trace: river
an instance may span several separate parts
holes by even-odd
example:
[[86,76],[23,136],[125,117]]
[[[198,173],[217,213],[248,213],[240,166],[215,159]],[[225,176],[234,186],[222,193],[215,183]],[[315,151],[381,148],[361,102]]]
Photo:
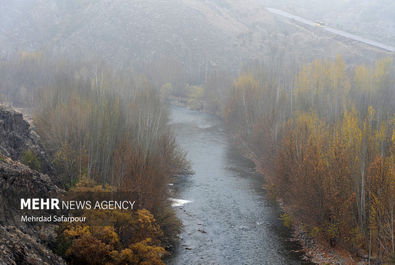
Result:
[[180,242],[175,253],[167,264],[223,264],[227,265],[236,264],[266,264],[270,265],[311,264],[303,261],[299,253],[300,247],[298,243],[290,241],[291,231],[283,226],[282,222],[279,218],[280,211],[277,205],[266,198],[265,191],[262,187],[262,177],[255,172],[253,163],[249,160],[242,157],[226,132],[220,119],[207,113],[193,111],[180,107],[171,106],[171,117],[170,122],[176,135],[177,142],[187,153],[187,157],[192,165],[195,175],[179,177],[171,187],[175,198],[174,205],[178,216],[183,224],[183,231],[180,236]]

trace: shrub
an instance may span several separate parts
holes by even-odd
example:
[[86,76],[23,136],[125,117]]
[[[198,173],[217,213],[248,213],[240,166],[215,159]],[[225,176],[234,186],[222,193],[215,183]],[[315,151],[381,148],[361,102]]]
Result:
[[[87,219],[87,223],[65,223],[61,225],[58,231],[57,245],[55,250],[60,255],[66,258],[69,264],[104,265],[122,265],[126,264],[157,265],[163,265],[162,258],[166,253],[165,249],[161,246],[164,235],[162,230],[154,216],[150,211],[143,209],[135,211],[119,210],[103,210],[94,209],[90,210],[85,210],[83,214]],[[92,179],[82,178],[80,182],[73,188],[73,191],[82,192],[100,192],[113,190],[112,186],[108,186],[97,185]],[[106,226],[98,226],[97,223],[106,223]]]
[[40,163],[39,159],[37,157],[32,151],[28,150],[26,150],[23,154],[22,159],[22,163],[30,167],[31,169],[39,171],[41,166]]
[[292,224],[291,216],[289,214],[285,213],[283,215],[282,213],[280,217],[283,222],[284,226],[287,226],[285,227],[290,228]]
[[315,226],[314,226],[310,233],[310,234],[312,237],[316,237],[319,233],[320,231],[319,227]]

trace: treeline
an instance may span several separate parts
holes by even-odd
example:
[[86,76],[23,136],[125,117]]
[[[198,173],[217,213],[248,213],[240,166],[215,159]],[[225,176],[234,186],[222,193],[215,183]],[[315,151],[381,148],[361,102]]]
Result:
[[268,189],[272,195],[282,199],[286,205],[290,207],[290,216],[302,223],[305,229],[313,235],[329,239],[332,245],[338,243],[357,253],[364,250],[370,261],[380,264],[387,262],[394,256],[395,196],[395,68],[391,59],[381,59],[372,66],[361,65],[356,67],[347,67],[340,56],[333,61],[317,60],[305,66],[288,82],[279,82],[263,67],[255,67],[240,75],[234,84],[232,94],[224,109],[224,119],[229,127],[248,147],[258,158],[263,167]]
[[[179,223],[168,201],[168,185],[171,177],[188,172],[188,164],[183,153],[177,146],[173,135],[168,125],[168,109],[160,102],[159,91],[154,89],[144,76],[130,72],[113,72],[102,64],[93,62],[87,63],[73,62],[50,59],[38,53],[25,53],[13,60],[1,62],[0,71],[3,75],[1,86],[3,96],[16,105],[32,108],[35,130],[39,135],[44,148],[52,159],[58,176],[65,188],[72,189],[82,180],[89,180],[104,186],[109,185],[118,191],[125,191],[138,194],[137,208],[149,210],[148,215],[155,219],[164,235],[160,240],[149,240],[144,243],[148,245],[153,241],[159,247],[167,246],[172,243],[179,228]],[[77,264],[83,257],[73,260],[73,256],[68,256],[69,262]],[[87,249],[79,251],[88,255],[92,246],[84,245]],[[141,218],[137,214],[129,218]],[[160,259],[164,253],[159,251]],[[80,236],[71,238],[77,240]]]

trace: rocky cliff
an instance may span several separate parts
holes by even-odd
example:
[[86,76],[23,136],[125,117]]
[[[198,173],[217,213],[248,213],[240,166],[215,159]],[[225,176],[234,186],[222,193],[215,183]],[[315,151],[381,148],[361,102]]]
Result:
[[66,264],[63,260],[54,254],[47,246],[53,244],[56,238],[55,226],[49,224],[39,226],[32,223],[23,223],[20,219],[20,213],[18,216],[18,208],[19,198],[33,194],[40,194],[43,196],[56,196],[63,192],[51,180],[49,176],[33,170],[28,167],[5,156],[0,155],[0,264]]
[[65,264],[64,260],[57,256],[51,251],[43,245],[37,242],[37,238],[34,237],[20,231],[17,227],[11,226],[0,226],[0,264],[19,265],[50,265],[54,264],[58,265]]
[[22,160],[25,152],[29,151],[33,153],[36,158],[38,159],[41,172],[51,175],[54,175],[54,170],[48,158],[39,142],[39,136],[31,129],[30,124],[26,121],[21,113],[9,107],[0,104],[0,153],[14,160]]
[[36,196],[59,196],[63,191],[54,184],[53,178],[46,174],[41,173],[15,160],[20,158],[26,150],[30,150],[40,161],[43,171],[50,172],[52,169],[46,155],[39,142],[39,138],[30,127],[30,125],[23,118],[22,114],[11,109],[0,106],[0,264],[65,264],[65,262],[51,251],[48,246],[52,245],[56,241],[55,225],[50,224],[40,225],[21,221],[21,214],[19,210],[20,198]]

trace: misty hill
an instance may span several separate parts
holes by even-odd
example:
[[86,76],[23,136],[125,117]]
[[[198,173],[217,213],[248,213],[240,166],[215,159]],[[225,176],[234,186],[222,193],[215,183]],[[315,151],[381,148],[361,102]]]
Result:
[[346,60],[359,62],[367,59],[376,58],[381,51],[355,43],[351,45],[343,40],[314,29],[309,29],[273,15],[266,11],[262,2],[257,0],[237,1],[222,0],[210,1],[188,0],[142,0],[134,1],[116,0],[82,1],[42,0],[38,1],[28,0],[0,2],[0,52],[4,56],[23,51],[39,51],[71,57],[108,61],[118,67],[134,66],[143,71],[148,69],[152,72],[168,72],[163,82],[170,81],[176,75],[186,76],[190,82],[200,82],[206,79],[209,72],[217,69],[234,71],[238,71],[243,63],[253,60],[270,60],[273,65],[286,58],[289,63],[310,61],[316,57],[334,57],[341,52]]
[[323,22],[337,28],[369,38],[389,44],[395,45],[395,1],[391,0],[334,0],[330,1],[320,0],[300,0],[296,1],[284,0],[263,0],[263,3],[271,7],[276,7],[303,17]]

